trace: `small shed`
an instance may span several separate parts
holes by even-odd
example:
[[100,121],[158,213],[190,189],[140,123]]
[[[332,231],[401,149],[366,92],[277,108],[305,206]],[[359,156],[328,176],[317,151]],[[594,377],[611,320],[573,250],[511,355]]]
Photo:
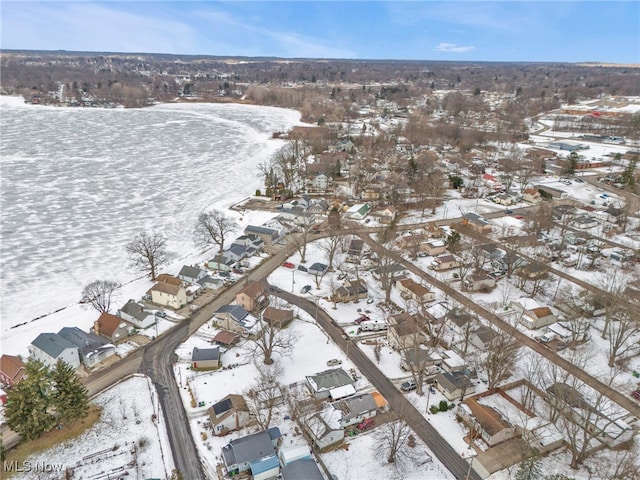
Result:
[[220,365],[220,351],[218,347],[200,349],[194,346],[191,359],[191,367],[195,370],[200,370],[218,368]]

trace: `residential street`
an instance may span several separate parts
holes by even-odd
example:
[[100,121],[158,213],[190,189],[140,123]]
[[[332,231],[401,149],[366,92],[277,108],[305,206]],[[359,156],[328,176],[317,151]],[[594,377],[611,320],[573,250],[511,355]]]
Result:
[[377,367],[355,344],[345,337],[342,329],[335,325],[330,315],[321,308],[316,309],[315,303],[279,289],[272,288],[272,294],[279,297],[304,310],[313,317],[317,316],[318,323],[332,339],[345,353],[361,372],[384,397],[393,411],[400,417],[404,419],[434,454],[452,473],[459,480],[473,479],[478,480],[482,478],[473,468],[469,471],[469,463],[459,455],[438,432]]

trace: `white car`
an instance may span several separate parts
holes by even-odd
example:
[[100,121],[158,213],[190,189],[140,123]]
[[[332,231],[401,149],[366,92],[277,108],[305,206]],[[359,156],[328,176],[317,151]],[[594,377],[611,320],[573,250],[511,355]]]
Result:
[[327,361],[327,366],[331,367],[332,366],[338,366],[342,364],[342,361],[338,359],[331,359]]

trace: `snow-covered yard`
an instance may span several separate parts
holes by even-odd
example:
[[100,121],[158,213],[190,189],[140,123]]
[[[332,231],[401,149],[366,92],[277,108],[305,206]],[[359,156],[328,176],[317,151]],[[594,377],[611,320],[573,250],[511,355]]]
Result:
[[[124,477],[132,479],[169,478],[174,467],[162,413],[159,409],[156,392],[147,377],[136,375],[116,384],[100,394],[93,402],[102,407],[101,417],[95,425],[79,437],[63,444],[27,458],[33,464],[59,466],[77,478],[103,479]],[[39,472],[36,477],[33,471],[23,478],[54,479],[71,477],[62,477],[59,468],[52,472]]]

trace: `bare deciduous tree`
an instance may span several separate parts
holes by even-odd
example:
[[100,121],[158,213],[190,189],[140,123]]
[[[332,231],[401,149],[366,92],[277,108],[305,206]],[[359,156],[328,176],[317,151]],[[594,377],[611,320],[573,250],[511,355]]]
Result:
[[252,347],[252,354],[256,357],[262,357],[264,365],[270,365],[274,363],[273,355],[276,354],[283,357],[291,356],[293,347],[297,337],[290,327],[282,329],[276,322],[270,323],[261,319],[259,322],[260,326],[260,331],[251,337]]
[[399,463],[410,454],[406,450],[407,443],[411,432],[411,428],[402,417],[386,423],[378,428],[376,434],[378,442],[378,447],[380,455],[386,457],[388,463]]
[[258,371],[258,375],[254,384],[250,387],[246,393],[246,399],[247,407],[251,416],[255,421],[260,429],[264,430],[268,429],[273,418],[274,412],[274,408],[283,401],[283,393],[280,381],[284,370],[281,364],[277,362],[269,365],[261,365],[257,361],[255,365]]
[[609,325],[608,340],[609,338],[609,347],[608,366],[613,368],[616,361],[630,354],[635,354],[640,353],[640,348],[637,341],[635,340],[636,334],[640,332],[640,322],[629,309],[621,308],[614,315],[613,320]]
[[520,352],[520,345],[516,339],[505,333],[500,334],[495,334],[490,342],[489,347],[484,356],[483,365],[487,374],[487,382],[489,390],[499,385],[507,379],[513,374]]
[[218,210],[214,210],[209,212],[202,212],[197,218],[194,231],[196,244],[206,247],[213,245],[217,245],[221,253],[224,249],[225,240],[228,235],[236,230],[235,221]]
[[327,257],[328,267],[328,271],[333,271],[333,267],[334,259],[338,250],[343,244],[343,237],[339,235],[335,235],[325,238],[320,244],[320,248],[324,251]]
[[133,241],[126,245],[126,250],[129,255],[132,266],[148,273],[153,281],[156,281],[157,269],[167,261],[168,257],[166,249],[166,239],[161,233],[141,233],[136,236]]
[[118,294],[117,290],[120,284],[112,280],[95,280],[86,285],[83,289],[82,292],[81,302],[85,308],[91,307],[100,313],[108,313],[110,310],[112,302],[116,301]]

